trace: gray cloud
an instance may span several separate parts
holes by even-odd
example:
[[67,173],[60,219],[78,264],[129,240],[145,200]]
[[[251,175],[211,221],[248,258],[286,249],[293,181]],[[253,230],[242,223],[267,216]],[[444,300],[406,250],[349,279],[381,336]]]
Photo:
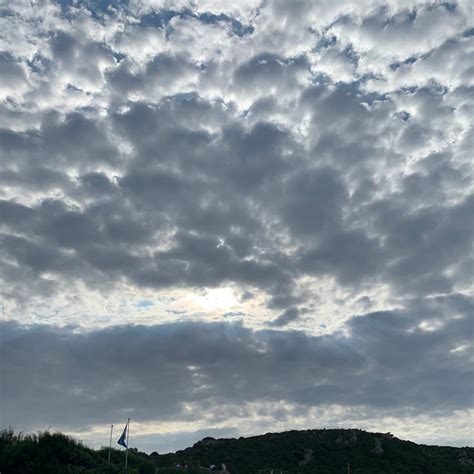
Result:
[[[120,326],[80,333],[69,327],[35,326],[23,327],[13,322],[2,322],[2,424],[42,426],[49,423],[67,427],[105,422],[130,414],[137,421],[157,421],[192,418],[199,420],[210,407],[221,404],[238,405],[259,400],[295,403],[309,407],[333,403],[350,406],[359,405],[369,410],[384,407],[388,412],[403,408],[416,413],[443,412],[470,407],[472,392],[472,368],[469,350],[455,350],[470,342],[471,335],[473,301],[459,294],[426,302],[413,301],[408,309],[371,313],[353,318],[347,325],[348,335],[338,334],[316,337],[295,331],[252,330],[227,323],[180,323],[155,326]],[[198,408],[191,415],[185,413],[184,403],[196,403]]]
[[[307,154],[289,127],[259,120],[247,129],[233,112],[196,95],[167,97],[154,103],[138,102],[127,105],[127,111],[102,118],[89,113],[45,114],[38,131],[3,131],[4,157],[16,157],[16,167],[2,172],[2,180],[16,189],[60,190],[62,196],[15,208],[29,218],[28,222],[8,214],[5,233],[28,239],[37,253],[54,241],[58,254],[69,249],[112,280],[124,277],[141,286],[216,286],[227,281],[260,286],[273,298],[282,298],[271,291],[304,274],[335,276],[341,285],[357,288],[362,280],[385,281],[397,292],[409,290],[426,294],[452,290],[448,269],[465,257],[468,250],[470,201],[449,205],[429,201],[436,191],[445,200],[460,185],[467,186],[467,170],[446,152],[424,158],[401,182],[384,180],[383,170],[396,172],[401,153],[395,154],[378,142],[375,133],[400,133],[404,148],[420,147],[437,129],[419,125],[421,118],[452,113],[452,107],[438,107],[439,94],[423,89],[414,92],[421,102],[420,121],[394,122],[394,99],[386,98],[370,111],[357,83],[343,89],[326,82],[302,90],[301,111],[309,115],[315,136],[308,139],[314,145]],[[246,82],[264,70],[268,81],[278,81],[279,74],[271,69],[287,67],[274,56],[248,60],[237,67],[235,75]],[[53,54],[67,58],[69,49],[76,47],[72,37],[54,36]],[[155,83],[150,69],[168,67],[176,59],[156,57],[142,73],[144,82]],[[292,263],[278,239],[289,232],[297,248]],[[148,248],[174,234],[174,248],[151,255]],[[121,152],[114,135],[132,148],[131,156]],[[98,167],[112,167],[119,177],[113,180]],[[58,273],[58,265],[45,263],[41,271]],[[75,184],[69,176],[71,165],[80,171]],[[14,199],[6,199],[3,206],[16,206]],[[410,213],[410,204],[416,200],[419,209]],[[121,246],[111,251],[108,243]],[[66,204],[67,199],[74,199],[75,205]],[[218,248],[219,238],[226,244]],[[53,259],[37,256],[45,262]]]
[[13,90],[19,85],[27,83],[27,79],[26,75],[25,70],[21,63],[15,62],[11,57],[5,56],[7,57],[0,57],[0,86],[8,91]]
[[279,327],[284,326],[296,320],[300,317],[300,313],[299,309],[294,307],[289,307],[291,308],[288,308],[279,316],[275,320],[271,322],[271,325]]

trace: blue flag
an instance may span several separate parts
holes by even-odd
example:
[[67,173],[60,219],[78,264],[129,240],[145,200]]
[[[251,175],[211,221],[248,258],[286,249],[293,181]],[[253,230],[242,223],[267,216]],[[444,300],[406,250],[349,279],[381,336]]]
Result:
[[117,443],[122,446],[126,448],[128,448],[126,442],[126,435],[128,426],[128,422],[125,426],[125,427],[122,434],[118,440]]

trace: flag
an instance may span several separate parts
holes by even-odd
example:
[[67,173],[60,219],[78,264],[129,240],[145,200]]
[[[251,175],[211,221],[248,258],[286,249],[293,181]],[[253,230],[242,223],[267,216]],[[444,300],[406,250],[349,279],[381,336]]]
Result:
[[126,437],[128,425],[128,422],[125,426],[125,427],[122,434],[116,443],[126,448],[128,448],[128,447],[126,443]]

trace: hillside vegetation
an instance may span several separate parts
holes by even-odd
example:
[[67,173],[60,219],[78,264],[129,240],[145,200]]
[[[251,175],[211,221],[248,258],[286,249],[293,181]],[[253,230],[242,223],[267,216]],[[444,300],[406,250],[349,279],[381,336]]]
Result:
[[[313,430],[272,433],[253,437],[234,439],[223,439],[205,438],[189,448],[172,453],[161,455],[155,452],[149,455],[133,450],[129,453],[129,474],[165,474],[184,473],[184,471],[175,469],[175,465],[191,461],[204,467],[225,463],[231,474],[268,474],[272,468],[275,474],[337,473],[347,473],[349,464],[351,474],[388,474],[392,473],[423,474],[471,474],[474,470],[474,448],[457,448],[419,445],[398,439],[389,434],[370,433],[359,430]],[[62,434],[46,432],[38,435],[27,435],[15,434],[9,429],[0,434],[0,473],[5,474],[71,474],[124,473],[124,451],[112,450],[111,465],[107,464],[108,449],[93,450]],[[187,470],[187,474],[211,471],[193,467]]]
[[[73,439],[60,433],[53,433],[45,432],[38,435],[30,435],[14,434],[12,430],[3,430],[0,435],[0,474],[97,474],[101,473],[116,474],[124,472],[125,453],[114,449],[111,453],[111,464],[107,465],[108,455],[108,449],[92,450]],[[129,453],[128,461],[129,465],[128,474],[155,474],[156,463],[145,454]]]

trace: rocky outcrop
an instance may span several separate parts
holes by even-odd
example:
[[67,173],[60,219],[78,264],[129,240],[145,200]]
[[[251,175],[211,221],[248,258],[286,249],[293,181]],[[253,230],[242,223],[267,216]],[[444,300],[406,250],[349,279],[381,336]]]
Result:
[[314,451],[311,449],[305,449],[304,455],[304,459],[299,463],[299,466],[304,466],[312,462],[313,461],[313,457]]
[[382,439],[380,438],[375,438],[374,441],[374,448],[372,451],[374,454],[379,455],[383,454],[384,452],[384,450],[382,446]]

